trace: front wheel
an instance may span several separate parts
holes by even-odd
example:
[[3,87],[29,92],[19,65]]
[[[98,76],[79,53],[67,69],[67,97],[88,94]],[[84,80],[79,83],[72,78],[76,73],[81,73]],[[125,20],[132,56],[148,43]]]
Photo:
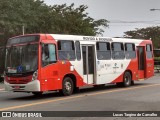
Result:
[[123,78],[123,85],[124,87],[128,87],[131,86],[132,80],[132,78],[130,72],[125,72]]
[[65,77],[62,84],[62,88],[61,92],[64,96],[68,96],[72,94],[73,92],[74,87],[72,79],[69,77]]

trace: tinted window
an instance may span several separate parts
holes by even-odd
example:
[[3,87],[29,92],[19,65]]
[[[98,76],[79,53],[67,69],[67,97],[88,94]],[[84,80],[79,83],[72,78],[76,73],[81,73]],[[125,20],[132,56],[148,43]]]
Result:
[[111,59],[111,54],[110,47],[110,43],[102,42],[98,42],[96,43],[97,53],[97,59],[100,60],[104,60]]
[[115,59],[124,59],[125,58],[124,51],[123,43],[112,43],[112,58]]
[[77,41],[75,42],[76,48],[76,55],[78,61],[79,59],[80,61],[81,57],[80,44],[80,43],[81,42]]
[[143,47],[139,46],[137,47],[138,51],[137,50],[138,54],[138,58],[139,56],[138,61],[138,69],[140,70],[144,70],[145,68],[145,60],[144,55],[145,55]]
[[131,43],[126,43],[125,46],[125,53],[126,59],[132,59],[136,58],[135,45]]
[[51,44],[44,44],[42,47],[42,66],[47,66],[45,65],[51,64],[56,62],[56,50],[55,45]]
[[152,46],[148,44],[147,46],[146,44],[146,48],[147,58],[152,58],[153,57],[152,54]]
[[58,41],[58,55],[59,53],[58,57],[59,55],[59,60],[75,60],[75,53],[74,42],[72,41]]
[[125,50],[123,48],[123,44],[121,43],[113,43],[112,46],[113,50],[116,51],[120,51]]
[[16,46],[7,47],[6,50],[6,72],[9,73],[22,73],[34,71],[38,69],[38,44],[30,44],[26,45]]
[[152,49],[151,45],[146,45],[146,49],[148,50],[145,51],[152,51]]
[[33,42],[38,42],[40,37],[41,36],[37,35],[35,36],[24,36],[20,37],[12,38],[7,41],[7,46],[10,46],[15,44],[19,44]]

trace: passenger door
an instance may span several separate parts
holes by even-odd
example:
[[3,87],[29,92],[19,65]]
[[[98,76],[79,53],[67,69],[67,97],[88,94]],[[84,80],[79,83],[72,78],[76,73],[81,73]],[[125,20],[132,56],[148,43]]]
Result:
[[84,82],[88,84],[93,84],[94,82],[95,68],[95,53],[94,49],[95,51],[95,46],[91,45],[83,45],[82,48],[83,63],[83,72]]
[[55,83],[55,81],[58,75],[58,68],[56,62],[57,62],[56,55],[56,48],[54,44],[50,44],[46,43],[47,44],[42,44],[42,48],[41,57],[42,55],[41,59],[42,57],[41,64],[41,75],[40,73],[41,79],[41,87],[43,88],[41,88],[43,91],[52,90],[58,87],[57,86]]
[[145,67],[146,59],[145,50],[145,46],[139,46],[137,47],[138,53],[138,79],[144,79],[145,77],[145,69],[146,65]]
[[145,45],[147,46],[139,46],[137,47],[138,51],[138,72],[139,76],[138,79],[142,79],[151,77],[152,75],[153,77],[154,71],[154,63],[152,50],[152,46],[149,44]]

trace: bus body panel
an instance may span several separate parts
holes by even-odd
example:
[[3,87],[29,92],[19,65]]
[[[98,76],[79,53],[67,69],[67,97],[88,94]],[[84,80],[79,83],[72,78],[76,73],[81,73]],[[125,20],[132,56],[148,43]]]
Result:
[[110,83],[114,80],[118,78],[126,69],[128,66],[130,62],[130,60],[122,60],[124,61],[116,60],[112,60],[108,62],[98,61],[98,65],[96,66],[98,66],[97,75],[97,84],[101,84]]

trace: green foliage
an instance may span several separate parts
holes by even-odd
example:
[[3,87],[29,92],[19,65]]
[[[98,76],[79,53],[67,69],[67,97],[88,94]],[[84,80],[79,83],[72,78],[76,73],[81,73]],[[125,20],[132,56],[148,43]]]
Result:
[[160,57],[154,57],[155,62],[156,61],[160,61]]
[[59,5],[49,6],[44,3],[43,1],[39,0],[0,0],[0,31],[4,36],[0,38],[1,39],[2,38],[6,40],[9,37],[22,34],[22,26],[24,26],[25,30],[25,34],[34,33],[45,33],[66,34],[87,35],[95,35],[100,34],[101,36],[104,31],[103,31],[102,27],[108,27],[108,21],[104,19],[95,20],[89,16],[88,17],[88,13],[85,12],[88,7],[84,5],[80,5],[79,7],[75,8],[74,3],[69,6],[65,5],[67,4]]
[[137,39],[151,39],[153,41],[154,47],[155,48],[160,48],[160,41],[159,43],[160,37],[160,27],[158,26],[154,27],[149,27],[140,29],[132,30],[134,31],[129,31],[125,32],[125,37],[129,37]]
[[68,34],[91,35],[102,34],[104,31],[98,27],[101,26],[105,27],[109,26],[107,24],[108,21],[104,19],[97,20],[97,21],[92,18],[88,16],[88,13],[84,13],[85,11],[88,7],[84,5],[80,5],[78,8],[74,8],[74,4],[69,5],[71,6],[66,6],[66,4],[62,4],[64,5],[55,5],[52,7],[53,11],[55,11],[56,14],[54,14],[55,16],[54,24],[55,30],[55,32]]
[[25,26],[26,30],[26,33],[39,32],[38,23],[41,22],[41,18],[45,15],[45,13],[49,12],[49,7],[42,2],[38,0],[37,1],[31,0],[0,0],[0,10],[1,8],[0,14],[1,18],[0,19],[0,30],[4,32],[7,35],[13,35],[11,36],[22,34],[22,26]]

